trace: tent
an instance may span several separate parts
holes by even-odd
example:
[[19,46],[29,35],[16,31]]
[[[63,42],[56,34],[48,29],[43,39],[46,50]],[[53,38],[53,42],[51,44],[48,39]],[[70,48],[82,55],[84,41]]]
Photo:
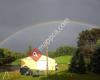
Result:
[[[30,69],[35,70],[47,70],[47,57],[44,55],[43,55],[38,59],[40,60],[36,61],[30,57],[28,57],[21,59],[21,68],[26,66]],[[55,60],[49,57],[48,58],[48,70],[55,70],[56,68],[56,66],[57,64]]]

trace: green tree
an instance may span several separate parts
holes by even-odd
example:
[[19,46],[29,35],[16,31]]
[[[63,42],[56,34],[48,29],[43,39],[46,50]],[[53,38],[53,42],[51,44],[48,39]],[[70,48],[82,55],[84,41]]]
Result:
[[57,56],[56,55],[55,52],[51,51],[53,52],[49,51],[48,54],[49,52],[49,57],[53,58]]
[[75,48],[67,46],[62,46],[58,48],[57,48],[55,52],[56,57],[59,56],[68,55],[72,55],[74,53],[75,49]]
[[14,52],[13,52],[8,49],[4,48],[0,48],[0,65],[3,65],[8,64],[14,61],[15,59],[16,61],[16,56]]
[[4,58],[3,50],[1,48],[0,50],[0,65],[3,64]]
[[90,57],[91,57],[94,52],[95,46],[95,45],[97,41],[100,37],[100,28],[92,28],[94,29],[82,31],[79,35],[78,42],[78,47],[80,47],[82,52],[83,52],[85,56]]
[[97,73],[99,73],[100,75],[100,40],[98,40],[96,46],[95,51],[91,59],[91,68],[92,72]]
[[85,64],[84,57],[82,53],[80,53],[80,49],[77,49],[77,50],[72,59],[71,64],[69,68],[70,73],[71,72],[80,73],[86,73],[86,69]]

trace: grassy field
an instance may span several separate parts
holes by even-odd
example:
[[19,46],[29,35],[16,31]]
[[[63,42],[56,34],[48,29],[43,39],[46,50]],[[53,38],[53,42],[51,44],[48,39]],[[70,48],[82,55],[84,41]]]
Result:
[[64,56],[56,57],[55,60],[56,60],[58,64],[70,64],[70,63],[72,56],[68,55]]
[[9,75],[6,74],[6,77],[3,79],[3,77],[5,73],[0,73],[0,80],[96,80],[100,80],[100,75],[92,74],[93,73],[84,74],[80,74],[70,73],[66,71],[61,71],[61,70],[53,73],[49,73],[49,77],[45,76],[46,75],[37,77],[27,76],[23,76],[19,74],[21,73],[17,72],[10,72],[8,73]]
[[[71,56],[63,56],[55,58],[59,64],[59,69],[60,70],[56,71],[49,72],[49,74],[48,78],[46,74],[41,76],[36,77],[28,76],[22,76],[18,71],[12,72],[8,72],[8,74],[3,72],[0,73],[0,80],[96,80],[100,80],[100,75],[98,75],[91,73],[85,74],[81,74],[71,73],[67,71],[68,65],[67,67],[67,63],[69,63],[71,58]],[[5,78],[3,79],[3,78],[5,74]],[[14,64],[16,63],[18,62],[14,62]],[[64,64],[61,64],[62,63]]]

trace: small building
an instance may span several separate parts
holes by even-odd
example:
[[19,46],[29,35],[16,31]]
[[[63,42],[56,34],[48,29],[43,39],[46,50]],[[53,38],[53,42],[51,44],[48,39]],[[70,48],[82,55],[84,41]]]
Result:
[[[51,70],[56,70],[56,66],[57,64],[55,60],[55,59],[48,57],[48,59],[45,55],[41,55],[41,56],[38,61],[36,61],[30,57],[28,57],[21,59],[21,68],[24,67],[28,67],[29,69],[36,70],[41,70],[39,71],[48,70],[46,69]],[[47,58],[48,60],[48,69],[47,66]]]

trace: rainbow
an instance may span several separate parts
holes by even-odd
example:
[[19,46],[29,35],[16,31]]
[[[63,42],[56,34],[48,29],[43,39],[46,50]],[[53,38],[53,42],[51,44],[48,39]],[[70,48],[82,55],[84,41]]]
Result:
[[[21,30],[20,30],[9,36],[0,43],[0,47],[1,46],[10,39],[17,35],[18,34],[19,34],[24,31],[26,31],[26,30],[35,26],[44,25],[52,23],[60,23],[64,21],[62,20],[58,21],[52,21],[38,24],[30,26],[27,27]],[[90,24],[77,21],[70,20],[70,21],[69,25],[70,23],[73,24],[78,24],[86,26],[93,28],[97,28],[98,27],[92,24],[91,26]]]

